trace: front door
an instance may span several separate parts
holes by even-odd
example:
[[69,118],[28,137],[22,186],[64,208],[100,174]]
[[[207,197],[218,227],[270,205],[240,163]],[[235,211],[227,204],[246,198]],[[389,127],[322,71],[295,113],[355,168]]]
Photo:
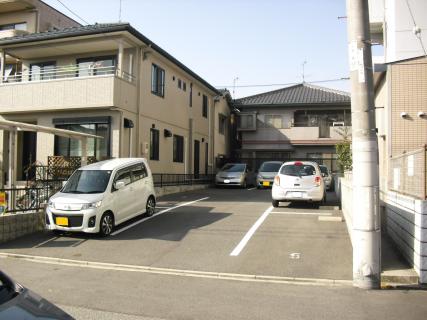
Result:
[[196,178],[196,180],[199,176],[200,164],[200,142],[197,140],[195,140],[194,143],[194,178]]

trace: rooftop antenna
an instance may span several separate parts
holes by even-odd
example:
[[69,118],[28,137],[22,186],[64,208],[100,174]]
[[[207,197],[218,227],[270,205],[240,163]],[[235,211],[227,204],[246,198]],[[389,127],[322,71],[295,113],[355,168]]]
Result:
[[304,62],[302,64],[302,79],[303,81],[301,82],[305,83],[305,64],[307,64],[307,62],[305,59]]
[[119,0],[119,24],[121,22],[122,8],[122,0]]
[[235,93],[236,83],[239,79],[239,77],[235,77],[233,80],[233,100],[235,97]]

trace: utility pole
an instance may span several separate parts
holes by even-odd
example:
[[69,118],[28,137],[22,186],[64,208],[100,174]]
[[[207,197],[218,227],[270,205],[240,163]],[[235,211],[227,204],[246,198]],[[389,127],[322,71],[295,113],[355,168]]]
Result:
[[353,216],[353,284],[359,288],[370,289],[376,289],[380,287],[381,278],[381,236],[379,210],[379,181],[378,158],[378,145],[376,132],[371,44],[370,37],[368,0],[347,0],[348,31],[350,64],[351,92],[352,126],[353,178],[353,204],[352,208]]

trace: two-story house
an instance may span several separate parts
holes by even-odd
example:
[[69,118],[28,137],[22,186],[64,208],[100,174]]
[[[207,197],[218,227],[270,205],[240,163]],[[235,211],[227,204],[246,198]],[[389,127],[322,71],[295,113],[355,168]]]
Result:
[[[114,24],[100,24],[67,28],[0,39],[0,56],[15,56],[22,64],[22,71],[15,76],[7,78],[3,64],[0,70],[0,115],[6,119],[95,134],[104,138],[87,143],[87,154],[100,160],[113,157],[147,157],[154,173],[212,173],[216,156],[227,154],[229,112],[227,93],[219,91],[186,66],[127,23]],[[28,132],[18,135],[17,162],[18,179],[23,177],[23,167],[32,161],[46,162],[47,157],[53,155],[68,157],[82,155],[79,141]]]
[[270,160],[305,159],[319,159],[332,170],[337,170],[335,145],[344,138],[345,132],[344,128],[351,126],[351,118],[350,97],[348,93],[312,85],[305,83],[235,100],[233,104],[237,113],[237,130],[240,134],[240,140],[241,148],[235,156],[257,168],[264,161]]

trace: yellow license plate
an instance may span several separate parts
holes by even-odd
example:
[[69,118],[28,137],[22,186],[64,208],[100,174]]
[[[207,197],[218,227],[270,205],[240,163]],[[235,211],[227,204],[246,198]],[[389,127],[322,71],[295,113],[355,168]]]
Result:
[[68,218],[66,217],[56,217],[56,224],[60,226],[68,226]]
[[266,187],[270,186],[270,182],[266,181],[264,181],[263,184],[263,186],[268,186]]

